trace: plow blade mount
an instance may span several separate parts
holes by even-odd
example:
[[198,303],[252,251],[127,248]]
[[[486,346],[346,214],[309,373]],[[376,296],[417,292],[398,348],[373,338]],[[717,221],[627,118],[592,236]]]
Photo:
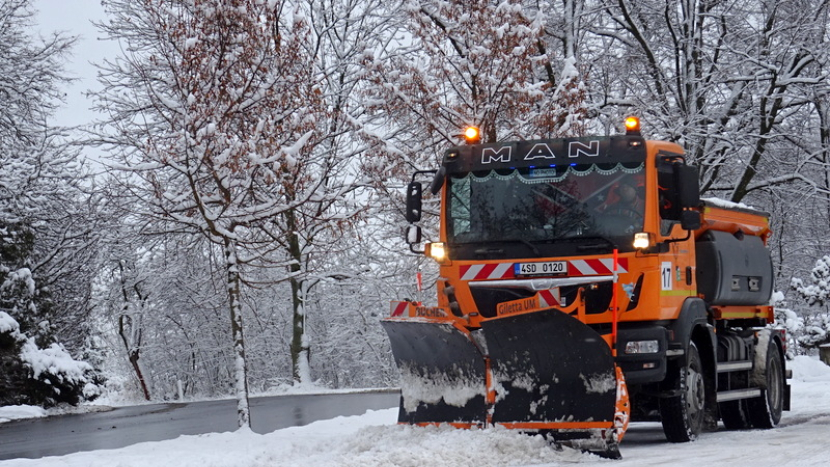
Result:
[[401,384],[402,392],[399,422],[414,424],[449,423],[467,426],[482,426],[486,423],[487,406],[486,402],[485,361],[481,353],[467,332],[457,328],[448,322],[381,321],[390,339],[393,354],[402,376]]

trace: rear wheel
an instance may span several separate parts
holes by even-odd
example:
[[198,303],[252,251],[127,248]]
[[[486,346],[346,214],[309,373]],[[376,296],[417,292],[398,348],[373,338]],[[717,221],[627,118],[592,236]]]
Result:
[[660,399],[659,408],[665,435],[670,442],[685,442],[694,440],[704,427],[706,391],[702,363],[697,348],[694,343],[690,343],[685,364],[674,370],[673,381],[674,389],[677,395]]
[[769,339],[767,346],[765,358],[765,373],[759,377],[764,383],[764,388],[760,397],[751,399],[746,401],[752,426],[758,428],[772,428],[778,424],[781,418],[784,402],[785,380],[783,359],[780,351],[774,339]]
[[[720,416],[726,428],[730,430],[741,430],[750,428],[751,424],[746,399],[722,402],[718,403]],[[719,382],[724,386],[718,386],[731,389],[744,389],[749,387],[749,375],[745,372],[734,372],[719,376],[725,378]]]
[[730,430],[739,430],[746,429],[751,427],[749,416],[749,411],[745,400],[734,400],[736,401],[721,402],[719,405],[720,415],[725,427]]

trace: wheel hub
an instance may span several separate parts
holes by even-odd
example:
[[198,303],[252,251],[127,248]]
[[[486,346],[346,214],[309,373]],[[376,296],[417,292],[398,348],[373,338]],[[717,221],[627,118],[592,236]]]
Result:
[[688,408],[690,414],[695,414],[702,410],[704,405],[705,391],[703,379],[701,374],[693,369],[690,369],[687,376],[687,395],[686,399]]

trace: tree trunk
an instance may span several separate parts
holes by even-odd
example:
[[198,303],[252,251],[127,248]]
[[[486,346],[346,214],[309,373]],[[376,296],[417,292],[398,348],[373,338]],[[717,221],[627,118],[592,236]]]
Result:
[[236,253],[236,243],[231,239],[225,238],[225,247],[227,274],[227,285],[232,335],[232,340],[234,348],[234,389],[237,400],[237,419],[239,428],[250,427],[250,413],[247,377],[247,365],[245,351],[245,343],[243,331],[243,323],[241,313],[241,284]]
[[300,243],[300,238],[297,232],[297,224],[294,211],[286,212],[288,245],[292,261],[290,268],[291,277],[290,281],[292,297],[293,314],[292,327],[292,337],[290,347],[292,363],[292,373],[294,384],[300,384],[310,382],[310,348],[306,331],[306,321],[305,302],[308,282],[301,278],[302,266],[302,249]]
[[293,309],[293,331],[291,345],[292,371],[294,383],[299,384],[310,382],[311,378],[310,371],[310,347],[306,330],[306,323],[305,302],[307,282],[292,277],[291,282]]
[[139,382],[141,388],[146,401],[150,401],[151,399],[148,388],[139,364],[138,362],[139,358],[139,352],[136,348],[135,350],[129,352],[129,360],[132,365]]
[[125,318],[130,321],[131,334],[134,330],[133,327],[135,324],[130,316],[122,315],[119,318],[119,333],[128,355],[128,358],[134,370],[144,396],[145,400],[150,401],[150,393],[139,364],[140,352],[140,340],[137,346],[131,345],[130,342],[132,339],[128,338],[125,328]]
[[[141,346],[142,325],[139,321],[137,325],[132,315],[125,314],[129,311],[130,295],[127,288],[124,263],[119,260],[120,280],[121,290],[124,301],[122,308],[123,313],[119,318],[119,334],[125,347],[130,362],[134,370],[144,396],[145,400],[150,401],[150,395],[147,384],[140,367],[139,362]],[[137,284],[132,287],[140,303],[142,303],[146,297],[142,295]],[[126,329],[127,325],[129,326],[129,337]],[[138,320],[141,321],[140,314]]]

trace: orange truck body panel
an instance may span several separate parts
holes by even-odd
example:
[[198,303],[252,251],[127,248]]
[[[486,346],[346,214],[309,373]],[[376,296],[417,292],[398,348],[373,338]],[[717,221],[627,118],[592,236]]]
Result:
[[[746,234],[760,237],[765,243],[771,234],[767,215],[750,209],[733,208],[707,204],[701,207],[701,228],[695,231],[688,240],[671,242],[669,252],[657,254],[643,254],[637,251],[619,254],[617,284],[630,284],[636,282],[641,273],[644,277],[638,305],[629,312],[618,313],[619,322],[672,320],[677,317],[686,298],[698,296],[695,278],[695,239],[711,229],[732,234],[740,230]],[[438,307],[446,310],[447,319],[452,319],[447,296],[442,290],[449,284],[454,288],[456,299],[467,317],[459,318],[467,327],[476,328],[485,317],[477,311],[476,304],[471,294],[470,282],[513,279],[512,267],[518,261],[510,259],[502,261],[447,261],[440,265],[438,288]],[[557,277],[594,277],[615,275],[610,254],[558,257],[554,260],[567,262],[567,272]],[[660,235],[660,218],[657,197],[652,195],[645,201],[644,230],[655,233],[656,242],[682,237],[686,234],[677,223],[666,235]],[[773,322],[772,307],[725,306],[716,308],[716,319],[761,318]],[[657,155],[662,153],[683,154],[682,148],[676,144],[659,141],[647,141],[646,167],[654,167]],[[579,304],[559,303],[566,312],[576,314],[585,324],[610,323],[613,319],[613,310],[589,315],[579,311]],[[547,302],[536,299],[503,309],[503,313],[515,313],[517,309],[527,312],[547,307]],[[658,193],[658,181],[654,171],[646,170],[645,192]],[[619,293],[618,310],[627,310],[631,295]],[[447,222],[441,222],[441,240],[447,237]],[[536,257],[533,262],[543,262],[554,258]]]

